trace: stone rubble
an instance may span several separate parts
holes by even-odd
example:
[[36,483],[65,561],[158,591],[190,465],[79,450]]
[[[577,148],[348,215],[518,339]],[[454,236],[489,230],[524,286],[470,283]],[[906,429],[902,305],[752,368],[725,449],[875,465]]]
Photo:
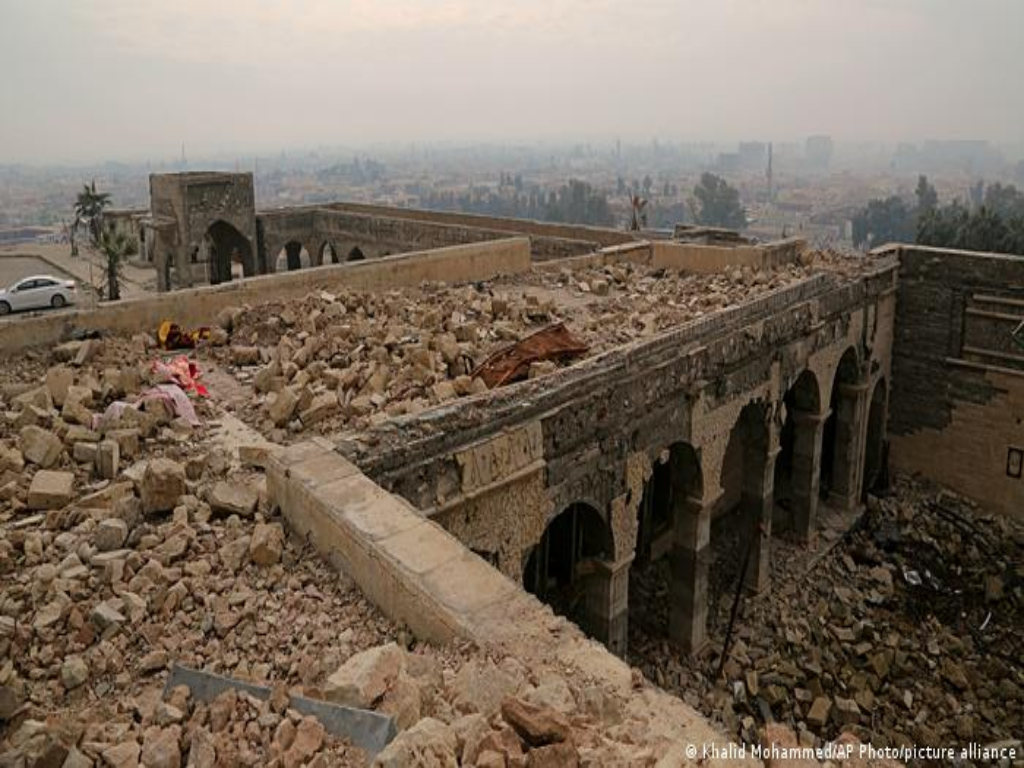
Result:
[[[144,344],[106,338],[78,366],[52,365],[47,357],[28,355],[0,371],[0,751],[0,764],[85,766],[278,765],[366,765],[364,753],[324,733],[323,726],[286,710],[269,713],[261,703],[242,699],[214,726],[216,707],[197,704],[183,694],[161,702],[162,683],[172,662],[256,682],[278,685],[288,694],[316,695],[325,678],[352,654],[399,636],[399,630],[376,611],[352,584],[287,535],[266,505],[262,469],[224,454],[216,439],[218,411],[214,401],[192,400],[205,426],[182,431],[169,413],[136,411],[93,433],[93,422],[113,401],[136,393],[150,382],[147,362],[153,354]],[[79,355],[69,346],[61,353],[73,360]]]
[[[232,403],[238,416],[277,443],[286,443],[305,430],[327,435],[345,429],[360,430],[403,415],[414,415],[429,407],[484,392],[487,385],[470,375],[489,355],[550,324],[562,321],[593,355],[704,316],[807,278],[822,268],[841,273],[859,268],[847,260],[824,251],[801,263],[756,272],[747,267],[724,274],[696,275],[625,263],[606,267],[555,271],[545,270],[462,286],[426,283],[419,287],[375,293],[344,290],[312,293],[303,299],[242,308],[230,314],[230,346],[215,352],[219,361],[248,392]],[[551,374],[561,367],[550,360],[532,364],[529,378]]]
[[[661,614],[652,622],[631,621],[630,656],[650,678],[725,725],[735,737],[753,744],[768,713],[805,743],[821,745],[846,733],[877,746],[984,744],[1020,738],[1024,727],[1024,671],[1020,664],[1020,631],[1024,623],[1024,526],[1007,518],[985,514],[948,492],[922,488],[906,478],[897,478],[891,496],[870,499],[863,525],[844,538],[807,573],[787,569],[800,558],[801,545],[774,536],[772,591],[745,603],[722,680],[713,680],[731,606],[734,577],[719,585],[709,610],[710,650],[694,659],[679,656],[655,627],[666,620],[663,597],[667,589],[667,563],[659,560],[631,578],[631,615]],[[737,549],[723,545],[711,575],[728,569]]]
[[[45,357],[31,357],[0,373],[0,488],[6,489],[0,505],[0,748],[4,764],[35,766],[290,766],[367,765],[368,756],[289,707],[290,696],[299,695],[371,708],[393,716],[401,733],[375,761],[380,765],[434,764],[507,766],[652,764],[668,750],[669,744],[637,745],[645,724],[630,720],[625,701],[569,669],[530,670],[516,659],[465,646],[434,648],[416,643],[409,633],[383,618],[347,580],[295,540],[267,506],[263,474],[267,448],[226,452],[217,440],[220,405],[213,400],[193,400],[203,426],[182,430],[169,413],[143,410],[93,431],[94,418],[129,392],[118,382],[127,377],[133,393],[150,383],[147,342],[107,339],[74,368],[51,366]],[[173,663],[271,686],[273,693],[265,702],[231,691],[204,705],[180,687],[162,696],[167,673]],[[122,445],[112,433],[133,428],[132,462],[119,462],[115,472],[78,446]],[[22,454],[25,417],[46,425],[34,438],[59,445],[46,470]],[[66,421],[50,390],[87,410]],[[137,375],[126,377],[110,373],[115,365],[130,366]],[[212,383],[230,378],[206,364]],[[80,356],[69,346],[61,353],[73,360]]]
[[[676,743],[654,736],[627,700],[565,666],[532,669],[492,648],[424,646],[379,614],[348,580],[291,537],[266,503],[264,443],[227,451],[217,439],[219,418],[229,410],[279,443],[304,430],[358,429],[484,390],[469,374],[488,354],[550,323],[564,319],[594,354],[792,283],[821,266],[806,263],[772,271],[679,277],[631,265],[532,274],[461,287],[429,286],[380,294],[317,292],[300,301],[224,310],[216,345],[195,352],[214,393],[211,401],[192,399],[202,425],[194,428],[159,405],[126,410],[109,424],[100,418],[114,401],[133,398],[154,381],[149,364],[158,354],[149,335],[63,343],[50,354],[28,353],[0,374],[0,764],[77,766],[366,765],[368,756],[289,707],[295,694],[392,714],[401,733],[375,760],[375,765],[581,766],[687,764]],[[775,582],[786,586],[748,608],[721,682],[711,683],[714,659],[680,660],[667,645],[634,631],[633,655],[647,676],[724,723],[741,740],[822,744],[839,737],[892,744],[1019,739],[1024,685],[1015,657],[1022,618],[1022,532],[1000,520],[986,520],[978,540],[960,524],[923,512],[919,497],[900,495],[874,503],[871,524],[822,560],[810,588],[790,573]],[[173,662],[271,686],[267,702],[233,690],[204,705],[185,687],[161,694]],[[534,363],[530,377],[551,375],[556,363]],[[946,562],[967,563],[962,574],[947,573]],[[634,669],[637,691],[647,685]]]

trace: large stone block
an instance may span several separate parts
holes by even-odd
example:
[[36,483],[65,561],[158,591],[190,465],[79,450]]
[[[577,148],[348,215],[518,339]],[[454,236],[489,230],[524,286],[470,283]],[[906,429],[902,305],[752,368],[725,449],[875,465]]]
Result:
[[45,470],[40,470],[35,474],[29,489],[28,502],[29,508],[41,510],[59,509],[67,505],[73,499],[74,474],[70,472],[64,472]]
[[176,506],[178,498],[187,492],[185,471],[183,465],[168,459],[160,458],[152,461],[147,465],[140,484],[140,493],[144,512],[148,514],[158,512],[168,512]]
[[58,460],[62,451],[62,444],[59,438],[54,434],[37,426],[25,426],[20,433],[20,448],[25,460],[44,468],[51,468]]
[[223,481],[215,484],[209,495],[208,501],[212,510],[218,513],[230,515],[235,514],[244,517],[250,517],[254,514],[259,498],[259,491],[251,485],[227,481]]

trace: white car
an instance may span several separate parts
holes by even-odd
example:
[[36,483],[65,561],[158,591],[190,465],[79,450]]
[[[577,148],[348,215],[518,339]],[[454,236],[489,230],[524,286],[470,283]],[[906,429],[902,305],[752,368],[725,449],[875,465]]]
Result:
[[77,284],[73,281],[47,275],[25,277],[6,289],[0,289],[0,316],[15,311],[50,307],[59,308],[75,303],[77,292]]

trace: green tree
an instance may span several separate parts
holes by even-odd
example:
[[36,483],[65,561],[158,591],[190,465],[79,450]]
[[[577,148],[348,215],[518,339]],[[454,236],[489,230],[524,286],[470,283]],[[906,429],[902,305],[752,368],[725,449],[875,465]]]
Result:
[[71,228],[72,255],[77,255],[77,245],[74,239],[75,230],[81,225],[86,225],[89,231],[91,244],[95,247],[100,245],[103,212],[110,204],[110,194],[97,191],[95,179],[89,184],[84,184],[82,191],[78,193],[74,208],[75,218]]
[[916,242],[923,245],[968,250],[1024,255],[1024,214],[1001,215],[999,211],[986,205],[971,211],[957,201],[949,205],[927,212],[918,222]]
[[739,191],[715,174],[704,172],[701,177],[700,181],[694,188],[695,201],[692,205],[695,219],[699,224],[737,229],[741,229],[747,225],[746,214],[740,202]]
[[134,241],[121,232],[114,233],[102,232],[99,241],[99,249],[105,260],[106,285],[106,298],[112,301],[120,299],[120,275],[123,262],[135,253],[135,246]]
[[549,194],[544,218],[549,221],[597,225],[609,225],[612,221],[612,214],[605,194],[592,188],[590,184],[576,179],[572,179],[566,184]]
[[871,200],[865,208],[855,215],[852,221],[852,238],[855,246],[870,249],[888,242],[913,242],[915,237],[915,215],[902,198],[894,195],[888,198]]
[[917,186],[915,190],[915,194],[917,201],[917,209],[919,217],[928,211],[934,210],[938,204],[938,195],[934,186],[930,183],[925,175],[919,175]]
[[917,226],[916,243],[937,247],[958,247],[959,234],[965,227],[970,215],[969,211],[958,202],[954,202],[947,206],[928,211],[919,218]]
[[1007,219],[1017,216],[1024,216],[1024,195],[1012,184],[1004,185],[997,183],[989,185],[985,190],[984,199],[984,207]]

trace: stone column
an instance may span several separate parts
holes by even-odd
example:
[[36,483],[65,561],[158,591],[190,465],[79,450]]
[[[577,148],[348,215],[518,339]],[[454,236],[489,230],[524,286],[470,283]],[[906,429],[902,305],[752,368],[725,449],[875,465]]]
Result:
[[843,510],[853,510],[859,502],[861,481],[863,469],[863,445],[865,437],[869,387],[867,383],[848,384],[839,383],[836,413],[835,449],[832,470],[832,486],[829,493],[829,504]]
[[619,562],[599,561],[594,563],[595,570],[588,578],[586,597],[586,623],[590,634],[605,644],[609,651],[620,657],[625,657],[627,649],[628,635],[628,595],[629,573],[633,558],[633,553]]
[[744,549],[739,556],[745,555],[749,536],[755,537],[750,549],[749,562],[746,567],[745,586],[751,592],[758,593],[768,588],[770,581],[770,552],[771,530],[774,507],[774,468],[779,449],[758,445],[750,445],[747,452],[740,505],[742,533],[741,539],[744,543]]
[[816,517],[819,494],[821,468],[822,440],[824,429],[829,413],[817,414],[801,411],[794,411],[791,416],[794,423],[791,485],[793,526],[798,537],[807,544],[814,543],[816,536]]
[[692,497],[685,497],[673,504],[673,545],[670,555],[671,578],[669,596],[669,637],[687,653],[695,653],[701,650],[706,641],[707,624],[708,576],[711,561],[710,538],[711,504]]

